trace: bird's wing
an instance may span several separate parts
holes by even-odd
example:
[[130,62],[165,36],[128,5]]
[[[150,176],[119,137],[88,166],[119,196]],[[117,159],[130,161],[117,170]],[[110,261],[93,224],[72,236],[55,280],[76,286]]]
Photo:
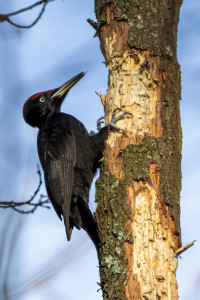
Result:
[[55,129],[52,130],[45,142],[42,142],[42,138],[38,138],[38,150],[41,162],[43,167],[46,187],[48,195],[57,214],[61,219],[61,214],[63,215],[66,229],[67,237],[69,241],[70,239],[72,228],[70,228],[70,223],[69,219],[70,215],[70,205],[71,201],[74,178],[74,168],[76,160],[76,153],[75,140],[73,136],[61,124],[56,124]]

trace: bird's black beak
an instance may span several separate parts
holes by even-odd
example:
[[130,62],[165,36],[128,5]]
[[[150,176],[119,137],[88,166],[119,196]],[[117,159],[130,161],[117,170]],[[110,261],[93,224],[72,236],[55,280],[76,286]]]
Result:
[[72,87],[86,74],[83,72],[82,72],[80,73],[62,85],[60,88],[56,89],[55,90],[55,91],[51,97],[51,99],[56,98],[60,98],[64,99],[64,98]]

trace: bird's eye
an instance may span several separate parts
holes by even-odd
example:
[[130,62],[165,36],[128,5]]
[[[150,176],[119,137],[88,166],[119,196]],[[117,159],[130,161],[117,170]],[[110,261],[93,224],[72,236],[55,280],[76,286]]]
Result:
[[45,100],[44,96],[43,98],[42,96],[39,100],[40,102],[44,102]]

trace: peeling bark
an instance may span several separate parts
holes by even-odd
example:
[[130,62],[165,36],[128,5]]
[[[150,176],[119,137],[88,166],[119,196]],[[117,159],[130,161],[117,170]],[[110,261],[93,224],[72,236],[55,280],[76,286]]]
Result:
[[113,109],[119,107],[124,111],[130,111],[134,116],[117,122],[117,126],[121,127],[123,132],[111,132],[105,148],[103,161],[99,179],[96,184],[96,196],[98,204],[95,216],[97,221],[102,242],[100,269],[101,281],[104,299],[178,299],[176,276],[177,261],[176,250],[181,245],[180,228],[180,204],[181,172],[180,168],[181,158],[181,134],[179,104],[180,94],[180,72],[176,57],[176,39],[179,9],[181,2],[169,1],[154,1],[153,5],[150,0],[142,1],[96,0],[97,30],[100,41],[100,46],[109,70],[109,82],[107,94],[101,97],[105,112],[106,124],[110,120]]

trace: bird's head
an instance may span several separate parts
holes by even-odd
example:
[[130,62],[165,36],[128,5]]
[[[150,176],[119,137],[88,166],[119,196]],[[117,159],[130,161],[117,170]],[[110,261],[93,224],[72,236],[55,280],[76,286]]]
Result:
[[60,111],[61,106],[63,101],[69,90],[86,74],[83,72],[77,75],[65,83],[60,87],[55,89],[42,92],[35,94],[28,99],[24,104],[23,109],[23,116],[26,122],[31,126],[40,128],[44,121],[53,114]]

